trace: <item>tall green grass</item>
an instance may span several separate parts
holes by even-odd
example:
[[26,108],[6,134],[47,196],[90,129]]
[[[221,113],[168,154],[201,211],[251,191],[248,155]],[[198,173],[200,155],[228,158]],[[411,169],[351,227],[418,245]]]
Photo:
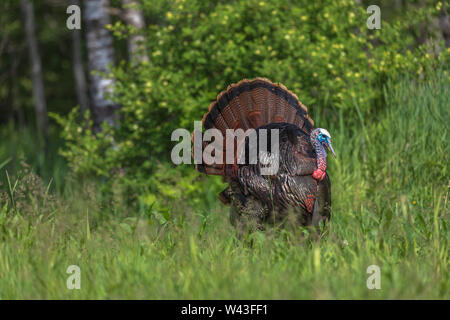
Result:
[[[386,106],[369,120],[360,115],[358,122],[348,125],[342,120],[322,119],[321,125],[331,132],[338,159],[329,159],[329,171],[332,183],[333,219],[319,235],[308,230],[270,230],[252,235],[252,246],[245,240],[239,240],[228,221],[228,212],[218,200],[216,209],[206,214],[198,214],[181,203],[175,203],[169,220],[153,210],[132,211],[117,192],[112,205],[105,206],[95,183],[73,181],[69,192],[55,194],[29,170],[12,178],[5,188],[0,210],[0,298],[79,298],[220,299],[261,298],[266,299],[329,298],[333,299],[394,298],[406,299],[431,298],[450,299],[448,268],[448,228],[449,148],[448,123],[449,79],[438,73],[433,81],[416,85],[411,79],[389,85],[385,93]],[[66,270],[69,265],[78,265],[81,269],[81,290],[66,289]],[[381,268],[381,290],[369,290],[366,285],[367,267],[374,264]],[[355,113],[361,107],[355,104]]]

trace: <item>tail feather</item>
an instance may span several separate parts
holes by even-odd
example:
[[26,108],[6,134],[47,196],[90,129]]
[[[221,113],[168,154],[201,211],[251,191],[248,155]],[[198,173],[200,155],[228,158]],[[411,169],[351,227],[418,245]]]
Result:
[[[245,79],[229,86],[217,96],[217,100],[211,103],[208,109],[209,110],[204,116],[202,122],[205,129],[215,128],[221,131],[224,137],[224,151],[222,155],[224,163],[226,158],[225,139],[227,129],[242,129],[245,131],[252,128],[256,129],[264,125],[275,123],[292,123],[304,130],[308,134],[312,131],[314,123],[307,113],[307,108],[299,101],[297,96],[281,84],[276,84],[265,78],[256,78],[252,80]],[[214,165],[199,164],[195,167],[200,171],[208,174],[228,176],[232,172],[236,170],[236,163],[233,165],[224,165],[212,164]],[[235,141],[235,148],[239,145],[241,141]]]

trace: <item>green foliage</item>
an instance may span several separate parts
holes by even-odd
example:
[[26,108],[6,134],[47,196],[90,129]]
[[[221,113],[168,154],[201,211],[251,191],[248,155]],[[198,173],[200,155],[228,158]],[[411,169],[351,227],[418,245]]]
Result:
[[[11,176],[11,188],[0,188],[0,299],[318,299],[449,299],[449,214],[448,207],[449,121],[450,79],[440,71],[430,81],[419,83],[408,79],[387,85],[385,109],[377,113],[374,120],[362,116],[349,126],[325,118],[333,135],[338,158],[330,161],[328,169],[332,180],[333,218],[320,237],[304,229],[290,230],[270,229],[266,232],[253,234],[249,239],[238,240],[228,220],[228,211],[218,200],[214,209],[192,210],[183,199],[177,200],[172,211],[143,206],[137,211],[115,198],[116,202],[108,206],[103,205],[99,184],[75,182],[71,192],[64,195],[55,194],[53,200],[46,199],[44,184],[38,181],[26,187],[32,173],[26,173],[18,180]],[[370,290],[366,288],[367,266],[377,264],[381,271],[381,290]],[[67,267],[74,264],[81,268],[81,290],[67,290]],[[25,198],[20,197],[16,190],[30,190]]]
[[[126,168],[124,183],[135,190],[145,188],[156,197],[167,195],[161,182],[171,178],[161,176],[155,184],[152,173],[172,175],[173,170],[168,169],[170,151],[174,143],[170,141],[171,132],[176,128],[182,127],[193,130],[193,120],[200,120],[210,102],[228,85],[244,78],[265,77],[284,84],[308,106],[316,123],[321,125],[340,112],[346,124],[358,119],[358,114],[366,116],[382,108],[384,86],[388,80],[397,81],[402,74],[410,73],[423,80],[448,58],[449,50],[436,53],[432,47],[415,46],[415,37],[408,30],[421,21],[427,21],[437,9],[434,5],[412,10],[393,22],[382,21],[382,30],[368,30],[366,26],[367,14],[364,7],[357,5],[355,1],[265,1],[247,0],[226,2],[192,0],[188,1],[143,1],[143,9],[150,22],[145,34],[151,62],[132,67],[123,62],[111,71],[117,80],[112,98],[122,106],[119,126],[106,133],[94,137],[89,130],[81,130],[68,119],[65,131],[73,138],[64,154],[75,171],[80,174],[110,176],[113,169]],[[196,183],[196,176],[189,172],[192,168],[179,169],[186,184],[200,190],[205,180]],[[120,21],[109,27],[118,38],[126,38],[132,30]],[[176,183],[174,194],[187,193],[186,188]],[[104,146],[111,144],[114,137],[114,148],[104,150]]]
[[[90,128],[94,125],[90,119],[90,113],[88,110],[83,116],[82,122],[79,118],[80,111],[78,107],[72,110],[66,117],[53,113],[49,113],[49,116],[55,120],[59,124],[64,126],[61,135],[66,142],[67,149],[61,151],[62,156],[71,159],[72,169],[76,172],[90,172],[97,176],[109,176],[115,167],[111,164],[111,157],[110,155],[113,151],[114,145],[114,141],[111,135],[112,128],[104,125],[101,132],[94,136]],[[98,157],[103,154],[106,157]]]

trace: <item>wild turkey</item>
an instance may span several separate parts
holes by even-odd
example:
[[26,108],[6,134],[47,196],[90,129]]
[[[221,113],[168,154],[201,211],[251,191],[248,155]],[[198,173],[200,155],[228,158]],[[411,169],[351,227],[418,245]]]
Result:
[[[253,80],[245,79],[229,87],[218,95],[217,100],[210,105],[209,110],[203,117],[203,125],[205,129],[219,129],[224,138],[223,145],[225,149],[226,129],[241,129],[245,131],[253,128],[257,132],[266,128],[269,136],[270,129],[279,129],[278,173],[267,175],[261,175],[261,153],[255,165],[249,161],[248,154],[251,144],[248,136],[234,141],[234,159],[232,163],[226,163],[225,159],[230,150],[224,149],[222,155],[224,164],[197,164],[196,169],[203,173],[222,176],[230,184],[219,196],[220,200],[231,207],[231,222],[241,230],[263,230],[265,223],[282,222],[291,212],[297,222],[303,225],[315,225],[330,218],[331,200],[330,180],[326,172],[326,147],[335,155],[332,148],[328,131],[322,128],[314,129],[312,120],[307,113],[307,109],[294,94],[281,84],[276,84],[265,78],[257,78]],[[238,163],[238,153],[247,150],[244,161]],[[268,150],[266,156],[270,157],[274,151]],[[207,146],[208,142],[203,142],[203,149]]]

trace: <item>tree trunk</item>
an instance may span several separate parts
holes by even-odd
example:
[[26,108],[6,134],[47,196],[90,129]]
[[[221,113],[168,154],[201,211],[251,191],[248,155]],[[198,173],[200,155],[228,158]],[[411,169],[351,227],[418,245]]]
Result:
[[148,56],[146,52],[145,43],[145,38],[142,34],[138,34],[145,28],[145,23],[143,15],[141,10],[138,6],[138,1],[134,0],[122,0],[122,4],[124,9],[124,18],[127,24],[132,26],[136,30],[128,37],[128,48],[129,56],[132,62],[132,63],[136,63],[149,62]]
[[24,21],[25,31],[29,54],[31,69],[33,89],[33,94],[35,105],[36,116],[38,129],[41,134],[46,138],[47,132],[48,117],[47,113],[42,73],[41,61],[36,38],[35,31],[35,25],[33,9],[33,4],[28,0],[21,0],[20,3]]
[[[80,107],[80,110],[83,115],[89,108],[89,99],[87,94],[87,90],[86,79],[83,64],[81,44],[81,30],[75,29],[71,31],[72,35],[73,53],[73,69],[75,81],[77,100]],[[80,0],[71,0],[69,4],[80,6]]]
[[108,66],[112,65],[114,53],[113,48],[113,38],[111,34],[105,27],[110,21],[110,17],[108,12],[109,0],[84,0],[84,16],[86,28],[86,37],[88,56],[88,67],[90,75],[90,84],[91,102],[90,104],[94,121],[94,132],[100,131],[102,122],[106,121],[109,125],[114,125],[116,121],[115,111],[120,107],[106,98],[106,94],[110,94],[113,90],[114,80],[105,74],[108,70]]

